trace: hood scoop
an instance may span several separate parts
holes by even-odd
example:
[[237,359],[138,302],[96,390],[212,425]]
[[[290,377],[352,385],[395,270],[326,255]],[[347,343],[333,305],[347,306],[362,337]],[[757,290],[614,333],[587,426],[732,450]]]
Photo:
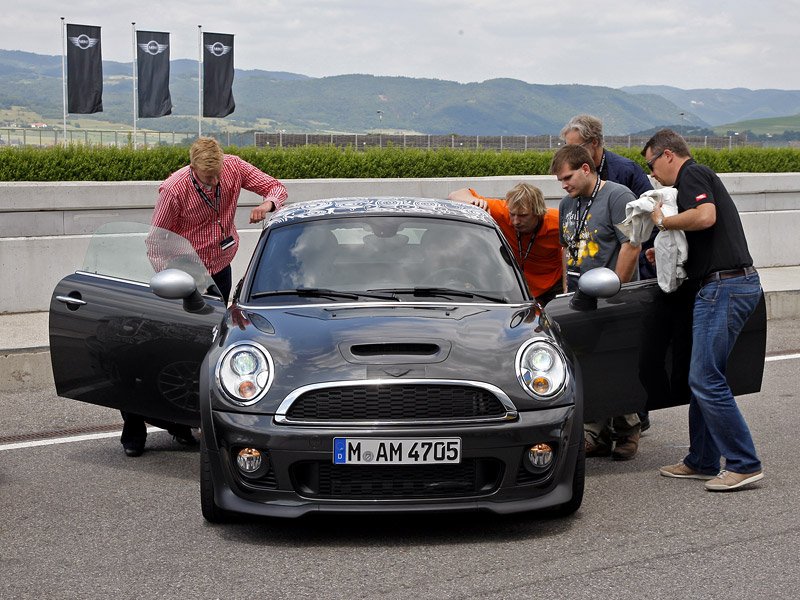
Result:
[[343,356],[348,362],[362,364],[391,364],[434,363],[444,361],[449,354],[451,347],[450,342],[443,340],[396,340],[389,342],[348,342],[340,344],[339,348]]

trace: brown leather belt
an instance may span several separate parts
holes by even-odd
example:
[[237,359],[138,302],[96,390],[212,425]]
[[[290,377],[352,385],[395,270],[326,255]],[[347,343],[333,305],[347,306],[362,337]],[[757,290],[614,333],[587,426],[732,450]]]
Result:
[[718,271],[711,273],[702,280],[702,285],[706,285],[711,282],[749,275],[753,274],[757,272],[755,268],[751,266],[742,268]]

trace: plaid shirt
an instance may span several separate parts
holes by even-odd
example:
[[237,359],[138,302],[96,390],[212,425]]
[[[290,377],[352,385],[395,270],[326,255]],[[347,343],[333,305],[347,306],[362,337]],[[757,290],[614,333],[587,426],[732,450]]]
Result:
[[[239,244],[239,236],[234,224],[234,220],[239,196],[242,188],[261,195],[265,200],[271,200],[277,209],[282,206],[287,197],[287,192],[283,184],[237,156],[225,154],[223,160],[223,166],[219,177],[220,185],[219,214],[200,196],[192,181],[190,166],[181,168],[164,181],[159,189],[159,198],[153,214],[152,225],[176,233],[189,241],[210,274],[215,274],[226,268],[233,260]],[[157,249],[148,241],[148,253],[157,271],[166,268],[169,257],[163,255],[164,248]],[[219,242],[231,235],[234,240],[233,246],[223,250]],[[212,190],[207,194],[213,205],[216,193]]]

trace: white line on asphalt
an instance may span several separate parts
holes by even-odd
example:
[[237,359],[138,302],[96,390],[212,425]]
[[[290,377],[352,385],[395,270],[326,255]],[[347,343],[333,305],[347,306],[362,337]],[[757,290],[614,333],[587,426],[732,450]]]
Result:
[[[114,437],[121,433],[117,431],[115,432],[109,432],[66,437],[15,443],[0,445],[0,451],[35,447],[99,439]],[[794,354],[778,355],[765,358],[765,362],[773,362],[787,360],[794,360],[800,358],[800,352]],[[148,433],[152,433],[161,430],[155,427],[148,427]]]
[[786,360],[792,360],[800,358],[800,353],[796,353],[794,354],[790,354],[773,356],[765,358],[765,362],[770,362]]
[[[0,445],[0,451],[28,448],[91,440],[115,437],[120,435],[120,431],[108,432],[63,437],[23,442],[18,442]],[[160,428],[150,427],[146,430],[150,433],[161,431]]]

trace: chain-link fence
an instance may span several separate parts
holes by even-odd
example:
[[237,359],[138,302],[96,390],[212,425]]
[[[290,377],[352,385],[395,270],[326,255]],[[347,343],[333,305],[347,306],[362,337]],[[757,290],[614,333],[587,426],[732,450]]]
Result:
[[[512,136],[420,135],[416,134],[353,134],[230,132],[210,132],[202,134],[218,139],[223,146],[252,146],[270,148],[329,145],[341,148],[360,150],[385,147],[427,149],[432,150],[444,148],[464,150],[488,150],[503,151],[552,150],[564,143],[556,135]],[[66,142],[70,144],[79,144],[145,148],[166,145],[189,145],[197,138],[197,132],[165,132],[143,131],[119,130],[67,129]],[[27,146],[47,147],[64,143],[66,133],[62,129],[49,128],[0,128],[0,146],[22,147]],[[734,135],[730,136],[684,136],[690,146],[717,149],[728,149],[745,146],[761,146],[761,142],[748,142],[745,136]],[[605,136],[605,146],[642,148],[650,136],[629,136]]]

